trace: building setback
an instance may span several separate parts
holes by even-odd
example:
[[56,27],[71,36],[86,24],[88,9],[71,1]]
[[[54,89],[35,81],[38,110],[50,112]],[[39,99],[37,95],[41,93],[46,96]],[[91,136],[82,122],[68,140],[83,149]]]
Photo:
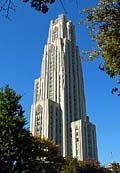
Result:
[[80,160],[91,159],[97,159],[97,153],[96,130],[95,126],[90,122],[88,116],[86,116],[86,107],[85,102],[84,89],[81,64],[79,56],[79,50],[76,44],[75,33],[74,26],[71,21],[66,20],[65,16],[61,14],[56,20],[51,20],[49,31],[48,40],[47,44],[45,45],[41,69],[41,74],[39,78],[35,80],[34,87],[34,98],[31,110],[30,130],[33,135],[40,135],[48,138],[55,141],[54,142],[60,145],[60,154],[63,156],[71,156],[75,157]]

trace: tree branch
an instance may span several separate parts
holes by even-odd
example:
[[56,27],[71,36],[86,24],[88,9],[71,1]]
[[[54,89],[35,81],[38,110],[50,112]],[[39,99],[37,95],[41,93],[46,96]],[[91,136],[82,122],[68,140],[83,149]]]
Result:
[[9,18],[10,12],[11,11],[15,11],[16,6],[15,5],[12,0],[0,0],[0,13],[4,15],[5,15],[6,18]]

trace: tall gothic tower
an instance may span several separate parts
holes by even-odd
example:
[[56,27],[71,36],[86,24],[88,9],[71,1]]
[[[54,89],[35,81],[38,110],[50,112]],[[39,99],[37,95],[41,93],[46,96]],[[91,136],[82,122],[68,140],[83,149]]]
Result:
[[82,72],[82,69],[79,56],[79,50],[76,45],[75,32],[74,27],[71,21],[67,21],[64,15],[59,15],[57,20],[51,20],[47,44],[45,45],[43,58],[42,63],[41,72],[41,76],[35,80],[34,87],[34,98],[31,110],[31,114],[30,129],[33,135],[39,135],[44,136],[54,141],[55,143],[60,145],[60,152],[62,156],[73,156],[80,160],[91,159],[97,159],[97,155],[96,132],[95,125],[89,122],[89,118],[86,115],[86,109],[84,91]]

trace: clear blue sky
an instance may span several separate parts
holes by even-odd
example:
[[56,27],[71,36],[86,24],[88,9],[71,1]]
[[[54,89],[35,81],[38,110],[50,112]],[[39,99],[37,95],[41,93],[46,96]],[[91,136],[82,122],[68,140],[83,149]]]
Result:
[[[25,4],[17,0],[16,0],[17,8],[15,13],[11,13],[11,21],[7,20],[0,15],[0,88],[8,84],[18,93],[24,95],[21,102],[25,110],[25,116],[27,117],[28,125],[29,127],[30,112],[31,106],[33,99],[33,94],[34,80],[39,77],[40,72],[40,68],[44,47],[47,41],[49,25],[51,19],[57,18],[58,14],[65,13],[59,1],[56,0],[56,3],[50,6],[49,12],[45,15],[37,12],[35,10],[31,9],[29,4]],[[83,68],[84,84],[86,100],[87,112],[89,116],[91,121],[96,124],[97,134],[98,151],[99,155],[99,161],[104,165],[114,160],[120,162],[120,120],[120,98],[115,95],[111,95],[111,88],[114,87],[115,81],[99,70],[98,67],[100,60],[96,60],[95,62],[82,62]],[[97,0],[90,0],[78,1],[79,9],[78,9],[76,4],[76,0],[64,0],[64,5],[67,11],[66,18],[72,20],[74,24],[76,29],[77,41],[77,45],[79,46],[80,50],[85,49],[89,49],[92,45],[87,34],[87,28],[78,25],[79,15],[79,11],[86,7],[95,5],[97,2]],[[112,158],[111,155],[111,151],[112,153]]]

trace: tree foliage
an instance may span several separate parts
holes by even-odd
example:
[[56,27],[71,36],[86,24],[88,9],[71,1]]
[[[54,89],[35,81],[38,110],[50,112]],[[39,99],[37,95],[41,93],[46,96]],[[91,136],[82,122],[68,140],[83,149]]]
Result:
[[105,168],[101,166],[99,162],[95,160],[88,160],[84,161],[80,161],[80,170],[79,168],[80,172],[81,173],[92,173],[90,172],[95,173],[108,173],[107,169],[105,169]]
[[64,163],[62,168],[62,172],[65,173],[77,173],[79,169],[79,164],[76,158],[67,157],[69,158],[65,158]]
[[[31,5],[31,7],[38,11],[42,12],[43,13],[47,13],[48,11],[48,4],[50,4],[54,3],[55,0],[22,0],[22,2],[27,3],[29,2]],[[15,0],[0,0],[0,13],[1,13],[7,17],[8,19],[10,14],[11,11],[15,11],[16,9],[16,4]]]
[[83,52],[87,54],[87,56],[88,59],[93,59],[97,57],[101,56],[103,61],[102,62],[99,67],[102,71],[106,72],[109,76],[113,78],[116,77],[118,78],[117,83],[120,83],[120,14],[120,0],[99,0],[99,2],[97,6],[90,8],[88,8],[84,9],[83,13],[86,17],[85,23],[89,29],[89,34],[92,40],[95,41],[96,45],[94,48],[94,50],[89,51],[85,51]]
[[33,147],[32,151],[34,156],[34,159],[31,171],[33,172],[31,173],[35,173],[40,171],[41,170],[46,170],[47,172],[51,170],[52,173],[53,171],[53,173],[58,170],[56,169],[58,168],[56,163],[58,162],[58,158],[59,158],[58,152],[59,146],[55,145],[55,143],[46,138],[42,138],[41,136],[37,136],[33,137]]
[[119,173],[120,171],[120,163],[114,162],[112,163],[111,164],[111,169],[112,171],[110,172],[115,173]]
[[[42,11],[40,12],[44,13],[48,12],[48,6],[49,2],[50,4],[54,3],[55,0],[31,0],[30,3],[31,3],[31,7],[38,11]],[[23,2],[29,2],[29,0],[23,0]]]
[[57,146],[51,141],[45,138],[41,138],[40,136],[33,137],[28,130],[24,127],[26,123],[26,120],[24,116],[24,111],[20,103],[21,96],[16,94],[17,93],[8,86],[4,87],[6,88],[1,88],[0,91],[0,172],[5,173],[28,173],[26,172],[32,173],[43,170],[43,169],[48,170],[48,169],[57,170],[57,168],[55,165],[56,161],[57,163],[58,153],[58,149],[59,147]]
[[14,90],[10,89],[9,86],[4,87],[6,88],[1,88],[0,91],[0,163],[2,171],[3,172],[13,172],[17,170],[27,170],[29,165],[28,160],[29,156],[28,156],[31,149],[31,140],[30,136],[29,131],[24,128],[25,124],[26,124],[26,120],[24,117],[24,111],[19,101],[21,98],[21,96],[16,94]]
[[63,168],[61,172],[62,173],[109,173],[109,171],[103,167],[99,165],[101,164],[97,161],[95,160],[94,160],[78,161],[77,159],[73,158],[65,158],[65,162],[63,166]]

